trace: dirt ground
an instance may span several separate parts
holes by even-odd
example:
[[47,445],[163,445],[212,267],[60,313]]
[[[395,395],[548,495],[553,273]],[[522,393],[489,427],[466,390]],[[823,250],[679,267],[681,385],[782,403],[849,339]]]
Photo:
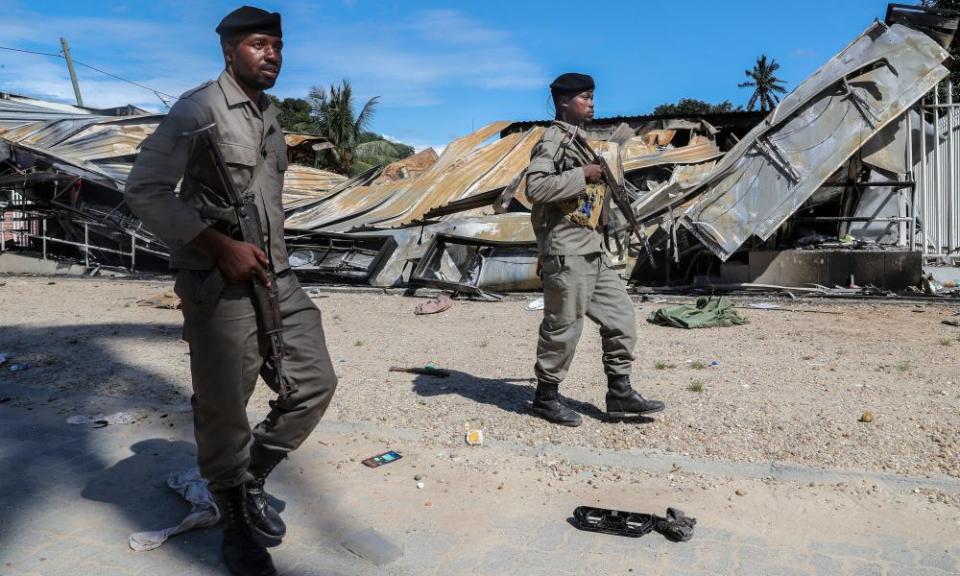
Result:
[[[957,304],[781,303],[807,312],[740,310],[750,321],[744,326],[687,331],[651,325],[643,319],[664,303],[636,303],[640,339],[633,375],[635,386],[647,396],[665,401],[668,409],[651,420],[608,422],[602,418],[605,388],[597,329],[588,322],[569,377],[560,390],[586,418],[578,430],[546,425],[525,412],[534,387],[531,378],[540,313],[525,310],[525,301],[483,302],[460,301],[443,314],[416,317],[412,310],[421,299],[376,293],[321,292],[314,299],[323,312],[328,345],[341,382],[327,417],[339,421],[368,422],[421,431],[441,444],[461,445],[463,431],[480,427],[488,438],[530,445],[550,443],[611,449],[630,449],[749,462],[777,461],[807,466],[960,477],[960,375],[956,356],[960,346],[960,329],[940,322],[960,313]],[[180,338],[180,311],[137,306],[137,301],[171,288],[168,282],[18,277],[5,279],[0,294],[4,329],[0,334],[0,352],[34,368],[6,375],[23,384],[54,385],[64,389],[169,402],[189,397],[189,356]],[[453,373],[445,379],[387,371],[392,366],[419,367],[431,362]],[[264,385],[254,397],[252,408],[265,407],[269,394]],[[859,421],[867,410],[875,415],[872,422]]]
[[[784,540],[860,532],[899,534],[922,528],[930,539],[955,542],[960,530],[960,390],[956,356],[960,346],[960,329],[941,322],[960,318],[957,303],[931,304],[778,300],[795,311],[742,309],[748,325],[688,331],[651,325],[644,318],[665,302],[635,302],[640,339],[632,381],[647,396],[665,401],[668,409],[652,418],[609,422],[603,418],[605,384],[597,329],[588,322],[572,370],[561,391],[584,416],[584,425],[576,430],[552,425],[527,414],[540,312],[527,311],[525,298],[493,302],[458,301],[446,313],[417,317],[412,310],[422,299],[382,293],[321,290],[312,296],[322,311],[328,344],[341,383],[325,420],[332,473],[350,484],[359,460],[385,446],[400,446],[440,493],[410,495],[440,505],[474,497],[539,507],[559,501],[629,506],[637,500],[692,507],[714,525],[734,530],[744,519],[772,527],[766,537]],[[9,408],[55,410],[62,418],[93,410],[89,398],[116,398],[145,408],[135,416],[146,426],[189,427],[189,356],[180,336],[180,311],[138,305],[138,301],[172,288],[172,282],[155,280],[0,277],[0,352],[8,358],[0,371],[0,398]],[[852,481],[776,481],[748,467],[770,465],[849,473]],[[905,494],[877,479],[895,475],[945,482],[946,489],[911,488]],[[446,379],[390,371],[390,366],[421,367],[431,362],[453,373]],[[678,462],[664,472],[615,463],[617,456]],[[482,428],[488,445],[505,450],[477,450],[464,445],[465,431]],[[838,513],[827,529],[821,522],[782,522],[782,516],[827,513]],[[265,414],[270,394],[261,385],[251,401],[250,412]],[[685,470],[686,462],[718,462],[717,469]],[[181,412],[162,416],[148,406],[182,406]],[[724,464],[749,471],[727,476]],[[738,299],[738,306],[770,299]],[[30,366],[27,370],[9,371],[16,362]],[[9,390],[40,390],[23,396]],[[590,454],[607,455],[591,465]]]

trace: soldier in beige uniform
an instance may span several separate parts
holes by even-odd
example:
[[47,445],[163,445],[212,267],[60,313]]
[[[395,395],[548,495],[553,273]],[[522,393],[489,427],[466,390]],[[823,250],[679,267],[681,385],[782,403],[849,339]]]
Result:
[[[227,69],[216,79],[184,94],[143,146],[127,182],[126,201],[145,226],[165,241],[171,251],[170,266],[178,271],[175,288],[183,303],[184,336],[190,346],[195,433],[199,467],[220,507],[224,531],[223,556],[233,574],[264,576],[276,573],[265,546],[278,545],[286,530],[277,512],[268,503],[262,487],[268,474],[291,451],[297,448],[317,425],[331,401],[337,382],[326,346],[320,312],[304,292],[289,268],[283,233],[282,186],[287,162],[285,141],[277,119],[277,111],[263,91],[273,86],[283,62],[280,15],[245,6],[226,16],[217,28]],[[268,267],[275,272],[286,351],[282,367],[286,378],[297,390],[283,399],[274,399],[266,419],[251,429],[245,409],[259,375],[276,391],[277,376],[258,324],[250,286],[253,275],[269,284]],[[233,237],[235,229],[223,221],[224,206],[210,190],[221,187],[201,141],[184,134],[216,122],[217,142],[237,189],[245,197],[253,196],[264,232],[267,251]]]
[[550,86],[556,109],[556,120],[545,132],[541,142],[533,149],[527,175],[527,195],[533,204],[532,221],[537,240],[544,294],[544,318],[540,327],[535,372],[539,383],[531,411],[546,420],[568,426],[580,426],[581,416],[563,404],[558,393],[558,386],[569,370],[586,316],[600,325],[603,354],[602,359],[608,382],[606,405],[608,415],[614,418],[663,411],[663,402],[645,399],[631,387],[630,377],[636,338],[636,324],[634,308],[622,281],[602,249],[602,227],[609,218],[601,170],[588,151],[579,146],[573,138],[584,122],[593,118],[593,78],[581,74],[569,73],[560,76]]

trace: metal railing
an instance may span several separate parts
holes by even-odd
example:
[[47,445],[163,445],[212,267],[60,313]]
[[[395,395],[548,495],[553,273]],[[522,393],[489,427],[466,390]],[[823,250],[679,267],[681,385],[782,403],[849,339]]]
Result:
[[[7,251],[7,235],[17,246],[30,246],[34,240],[40,242],[42,258],[46,260],[49,254],[49,244],[72,246],[79,249],[83,256],[85,266],[89,268],[96,263],[96,253],[114,254],[129,259],[129,271],[136,271],[137,253],[150,254],[166,259],[170,257],[167,253],[144,246],[149,240],[129,231],[122,231],[122,235],[129,239],[129,249],[108,247],[90,242],[91,229],[100,229],[118,233],[115,228],[95,222],[84,221],[80,222],[74,220],[74,224],[82,224],[84,233],[83,243],[48,235],[48,217],[23,211],[18,209],[14,210],[0,206],[0,252]],[[13,213],[15,222],[22,222],[28,225],[19,228],[14,224],[11,230],[7,230],[6,213]],[[39,222],[39,229],[32,225]]]
[[907,142],[908,165],[912,166],[917,186],[916,204],[913,211],[920,221],[919,233],[910,236],[921,243],[924,257],[953,260],[960,257],[957,246],[960,241],[960,149],[960,103],[954,100],[954,85],[949,80],[942,83],[922,100],[916,107],[922,119],[920,132],[919,161],[912,159],[914,134],[908,122]]

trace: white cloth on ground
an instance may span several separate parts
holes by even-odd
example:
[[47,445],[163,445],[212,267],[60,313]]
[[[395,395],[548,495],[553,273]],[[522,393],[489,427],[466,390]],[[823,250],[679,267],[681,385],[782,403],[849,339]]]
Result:
[[204,528],[216,525],[220,518],[220,514],[212,495],[209,490],[207,481],[201,477],[197,466],[178,473],[171,473],[167,480],[167,485],[192,505],[190,512],[178,525],[160,530],[135,533],[129,537],[129,547],[135,551],[143,551],[152,550],[162,545],[170,537],[197,528]]

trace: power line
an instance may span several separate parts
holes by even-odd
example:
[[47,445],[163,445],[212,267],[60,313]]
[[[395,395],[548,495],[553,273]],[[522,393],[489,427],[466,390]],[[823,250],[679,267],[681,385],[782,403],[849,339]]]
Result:
[[[146,90],[156,95],[165,105],[169,107],[168,100],[177,100],[177,97],[149,87],[145,85],[127,79],[74,59],[72,63],[90,69],[110,77]],[[65,58],[61,53],[48,53],[14,48],[10,47],[0,46],[0,49],[10,51],[50,57]]]

